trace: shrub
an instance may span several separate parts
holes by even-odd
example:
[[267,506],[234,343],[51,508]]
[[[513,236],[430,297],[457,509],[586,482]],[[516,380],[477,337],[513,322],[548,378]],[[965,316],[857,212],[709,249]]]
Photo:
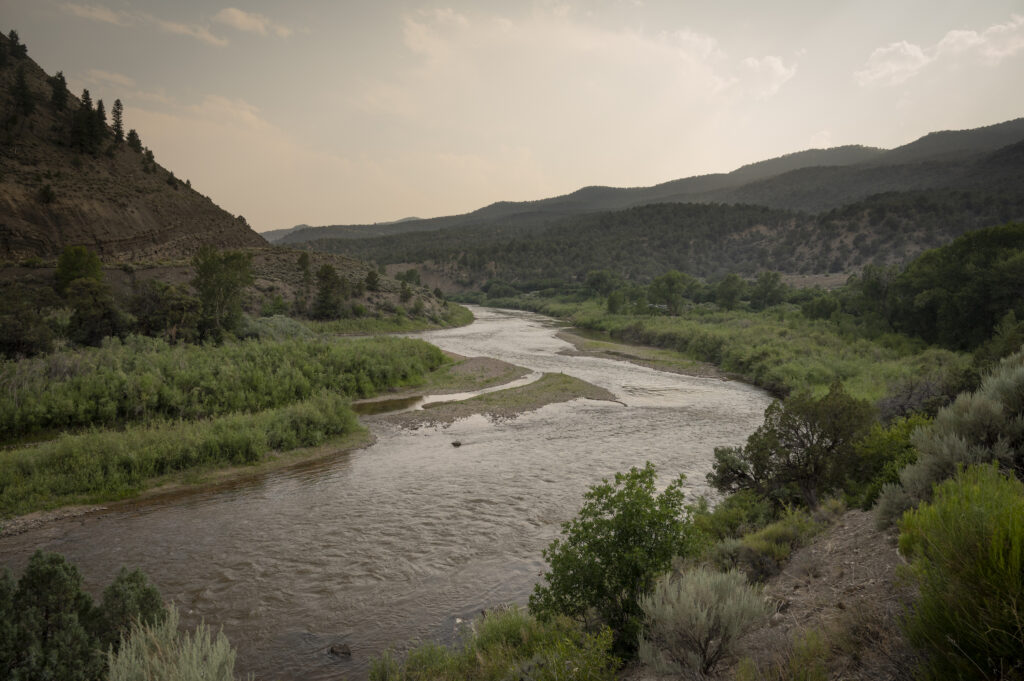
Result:
[[712,510],[708,510],[707,502],[703,497],[693,511],[693,522],[695,527],[709,539],[720,541],[731,538],[737,538],[762,528],[777,517],[777,510],[770,501],[750,490],[741,490],[724,498]]
[[781,519],[755,532],[746,535],[739,539],[727,539],[714,546],[708,555],[711,562],[723,570],[742,569],[751,581],[760,582],[777,573],[784,562],[788,560],[794,550],[804,545],[821,530],[821,526],[806,512],[791,509],[786,511]]
[[723,493],[745,490],[751,490],[780,504],[800,502],[813,509],[817,506],[822,495],[840,488],[846,479],[854,445],[867,430],[873,419],[872,407],[866,401],[854,399],[845,392],[841,383],[835,382],[824,397],[816,399],[808,393],[793,394],[785,401],[775,401],[765,410],[765,422],[749,438],[743,448],[716,448],[713,469],[707,476],[709,483]]
[[760,625],[769,614],[770,608],[756,588],[751,587],[742,573],[732,570],[721,574],[702,567],[680,575],[666,574],[658,579],[651,594],[642,598],[641,605],[645,618],[639,646],[640,659],[657,671],[679,673],[685,669],[700,675],[710,674],[720,661],[734,652],[737,640],[748,631]]
[[904,625],[911,642],[926,652],[925,671],[930,678],[1017,678],[1024,673],[1024,496],[1024,484],[1001,474],[995,465],[974,466],[936,487],[934,500],[906,513],[900,523],[900,549],[911,561],[910,571],[921,593]]
[[108,681],[136,681],[140,679],[163,679],[177,681],[234,681],[235,652],[223,632],[218,632],[215,637],[203,622],[191,634],[178,632],[179,615],[173,604],[163,622],[152,624],[135,623],[127,637],[123,639],[119,650],[108,654],[109,673]]
[[1024,350],[1003,360],[998,368],[983,381],[978,391],[960,395],[954,403],[939,412],[930,428],[918,430],[911,440],[919,452],[918,461],[901,470],[898,483],[883,486],[876,509],[876,519],[881,526],[889,526],[906,510],[930,498],[935,485],[954,476],[961,466],[994,462],[1020,477],[1024,476],[1024,364]]
[[103,602],[97,607],[90,596],[82,588],[82,578],[77,568],[59,554],[36,551],[16,584],[7,571],[0,572],[0,669],[6,669],[12,679],[52,679],[56,681],[99,681],[104,675],[106,661],[104,654],[112,644],[116,645],[130,622],[156,623],[164,619],[165,611],[159,594],[141,572],[123,570],[105,592]]
[[735,677],[737,681],[826,681],[830,678],[829,665],[831,652],[823,634],[813,630],[809,630],[794,636],[785,649],[769,664],[762,668],[748,658],[743,660],[738,667]]
[[562,538],[554,540],[543,553],[550,567],[544,575],[545,583],[536,585],[530,599],[530,610],[541,617],[563,614],[588,624],[593,612],[614,631],[617,649],[630,653],[635,650],[641,619],[640,598],[649,591],[656,577],[668,569],[674,556],[691,555],[698,544],[698,534],[693,528],[689,511],[684,508],[683,475],[673,480],[663,492],[655,494],[655,467],[649,461],[642,470],[634,467],[627,473],[617,473],[613,484],[606,481],[591,487],[576,518],[562,525]]
[[876,423],[867,435],[854,446],[855,460],[846,486],[848,497],[866,511],[873,506],[884,485],[898,481],[900,471],[907,466],[916,462],[918,456],[911,439],[914,432],[931,424],[931,419],[923,415],[917,414],[896,419],[886,427]]
[[461,645],[449,648],[430,642],[418,646],[402,657],[387,651],[372,662],[369,675],[371,681],[398,681],[428,679],[439,681],[462,681],[469,679],[484,681],[613,681],[618,662],[610,653],[612,634],[607,628],[596,634],[584,633],[565,617],[557,617],[547,621],[537,620],[517,607],[489,612],[471,624]]

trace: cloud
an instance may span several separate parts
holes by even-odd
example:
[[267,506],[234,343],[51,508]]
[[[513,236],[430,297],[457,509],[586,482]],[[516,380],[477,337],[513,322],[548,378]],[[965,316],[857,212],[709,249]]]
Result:
[[163,31],[168,33],[190,37],[211,45],[220,47],[228,45],[228,41],[212,33],[208,27],[196,24],[185,24],[178,22],[170,21],[145,13],[132,13],[114,10],[100,5],[84,5],[72,3],[64,3],[61,8],[77,17],[124,27],[144,25],[154,26]]
[[293,33],[292,29],[274,22],[262,14],[251,13],[232,7],[227,7],[213,17],[213,21],[229,26],[239,31],[255,33],[264,36],[272,33],[281,38],[287,38]]
[[86,75],[86,81],[95,84],[110,84],[126,89],[135,87],[135,80],[122,74],[109,72],[97,69],[90,69]]
[[168,21],[156,18],[152,18],[154,24],[158,26],[163,32],[191,37],[213,46],[223,47],[227,45],[228,41],[211,33],[207,27],[198,25],[191,25]]
[[95,5],[84,5],[72,3],[64,3],[62,6],[65,10],[80,18],[121,26],[130,26],[133,22],[131,15],[104,7]]
[[1024,17],[1014,15],[1008,23],[992,25],[981,32],[960,29],[948,31],[935,45],[924,47],[905,41],[894,42],[887,46],[876,48],[868,58],[864,68],[853,75],[860,86],[885,85],[892,86],[904,83],[937,62],[955,58],[978,57],[983,65],[992,67],[1024,50]]
[[756,76],[756,83],[752,90],[758,99],[766,99],[777,94],[784,84],[794,77],[797,69],[795,64],[788,66],[784,63],[781,57],[775,56],[766,56],[759,59],[753,58],[747,58],[743,60],[743,65]]

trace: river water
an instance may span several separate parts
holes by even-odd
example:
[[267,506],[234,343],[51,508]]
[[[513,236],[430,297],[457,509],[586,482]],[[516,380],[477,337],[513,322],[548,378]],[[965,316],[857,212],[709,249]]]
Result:
[[[434,345],[463,355],[495,357],[539,372],[564,372],[610,390],[621,403],[580,400],[548,407],[495,424],[480,416],[411,431],[375,421],[376,444],[365,449],[239,483],[117,507],[0,540],[0,563],[19,573],[35,549],[61,552],[78,566],[94,595],[112,580],[120,566],[141,567],[169,601],[173,599],[190,627],[202,619],[224,630],[238,651],[236,670],[255,673],[258,679],[364,679],[373,656],[389,646],[401,649],[414,639],[452,640],[460,622],[500,602],[525,602],[544,565],[540,551],[558,534],[559,524],[575,514],[589,485],[649,460],[657,465],[661,481],[685,472],[693,495],[706,491],[704,480],[716,446],[741,444],[761,422],[769,396],[743,383],[682,376],[611,360],[570,355],[571,346],[557,338],[555,321],[534,314],[473,308],[478,320],[468,327],[419,334]],[[336,642],[349,645],[352,657],[337,657],[328,651]]]

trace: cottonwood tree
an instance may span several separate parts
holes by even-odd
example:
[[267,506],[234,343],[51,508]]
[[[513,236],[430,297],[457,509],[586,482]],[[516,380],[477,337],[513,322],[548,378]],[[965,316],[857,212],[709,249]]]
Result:
[[204,244],[192,259],[195,275],[191,283],[197,291],[202,307],[202,316],[201,327],[205,334],[217,340],[221,339],[226,332],[234,332],[239,327],[242,317],[242,296],[244,288],[252,283],[251,262],[251,255],[236,251],[220,252],[212,246]]

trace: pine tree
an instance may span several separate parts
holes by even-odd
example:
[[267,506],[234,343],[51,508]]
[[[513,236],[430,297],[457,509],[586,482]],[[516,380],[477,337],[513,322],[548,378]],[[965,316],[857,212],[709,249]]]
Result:
[[62,72],[58,71],[54,76],[48,80],[52,90],[51,97],[51,103],[53,107],[59,110],[63,110],[66,106],[68,97],[68,92],[66,80]]
[[112,109],[112,116],[113,130],[116,142],[120,143],[124,140],[123,117],[123,106],[120,99],[116,99]]
[[137,152],[141,152],[142,148],[141,140],[135,129],[130,129],[127,134],[126,141],[128,147]]
[[107,119],[104,104],[102,98],[97,102],[93,120],[92,128],[93,130],[93,140],[96,145],[107,135]]
[[83,91],[80,99],[81,99],[82,108],[88,111],[92,111],[93,107],[91,96],[88,89],[83,89]]
[[27,84],[26,74],[24,65],[20,65],[17,71],[16,79],[12,89],[12,94],[14,98],[16,106],[21,112],[25,116],[29,115],[34,109],[34,102],[32,93]]
[[13,57],[18,58],[23,58],[27,56],[27,46],[20,42],[20,38],[16,30],[11,30],[8,35],[8,38],[11,43],[10,52]]

